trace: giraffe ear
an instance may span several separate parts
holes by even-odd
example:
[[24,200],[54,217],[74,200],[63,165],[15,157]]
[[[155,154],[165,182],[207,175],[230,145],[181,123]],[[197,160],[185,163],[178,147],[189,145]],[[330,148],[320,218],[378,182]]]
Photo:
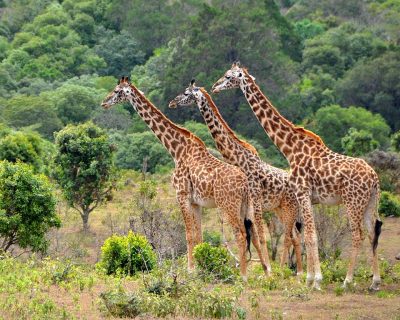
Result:
[[194,86],[195,83],[195,79],[193,78],[190,83],[191,86]]

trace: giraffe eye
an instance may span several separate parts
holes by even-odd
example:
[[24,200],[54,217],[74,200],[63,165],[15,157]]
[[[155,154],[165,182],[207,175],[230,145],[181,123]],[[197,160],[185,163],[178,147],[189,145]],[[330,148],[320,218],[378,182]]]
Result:
[[226,76],[224,77],[228,80],[230,80],[231,77],[230,76]]

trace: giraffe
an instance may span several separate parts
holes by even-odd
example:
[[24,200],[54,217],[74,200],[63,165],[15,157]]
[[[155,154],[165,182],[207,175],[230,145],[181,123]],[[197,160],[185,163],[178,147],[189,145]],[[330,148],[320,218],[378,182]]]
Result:
[[176,191],[177,200],[180,207],[185,225],[188,250],[188,269],[192,270],[194,266],[192,257],[194,246],[202,241],[201,226],[201,211],[203,207],[211,208],[218,207],[224,217],[230,224],[233,230],[239,250],[240,262],[240,270],[242,277],[246,279],[246,243],[249,250],[250,238],[259,255],[262,266],[267,274],[267,266],[262,256],[258,233],[253,224],[253,204],[248,192],[248,181],[246,176],[239,168],[221,161],[210,154],[201,140],[189,131],[176,125],[171,121],[145,97],[143,93],[130,83],[127,77],[123,77],[112,92],[103,100],[102,107],[109,108],[115,104],[128,101],[139,115],[153,132],[174,159],[175,169],[172,178],[172,184]]
[[262,215],[264,210],[273,211],[282,221],[285,226],[285,233],[284,248],[281,258],[281,265],[287,263],[288,253],[292,243],[295,249],[298,275],[302,274],[302,264],[301,249],[299,235],[299,231],[293,227],[299,212],[295,193],[288,188],[288,173],[281,169],[276,168],[262,161],[259,156],[255,148],[250,144],[239,139],[225,121],[210,96],[204,88],[199,88],[195,84],[193,79],[188,88],[169,103],[169,107],[197,105],[214,139],[217,148],[221,153],[225,161],[238,167],[247,175],[249,182],[251,196],[254,201],[254,210],[255,220],[264,256],[266,260],[268,268],[270,268],[266,243],[263,219]]
[[335,153],[326,146],[318,135],[301,127],[297,127],[281,115],[259,88],[255,82],[255,78],[249,74],[245,68],[241,68],[239,63],[234,63],[230,69],[214,84],[212,89],[214,93],[231,88],[240,88],[257,118],[267,134],[289,162],[291,171],[289,182],[296,191],[296,196],[301,207],[303,219],[305,224],[305,241],[307,256],[307,284],[319,289],[322,278],[318,253],[317,238],[312,210],[312,204],[317,203],[332,205],[343,203],[349,220],[352,238],[352,247],[347,274],[343,286],[345,287],[352,282],[356,258],[364,237],[362,226],[363,219],[371,243],[373,279],[370,290],[379,290],[380,280],[377,251],[377,247],[382,224],[377,210],[380,193],[379,180],[377,174],[364,160],[350,157]]

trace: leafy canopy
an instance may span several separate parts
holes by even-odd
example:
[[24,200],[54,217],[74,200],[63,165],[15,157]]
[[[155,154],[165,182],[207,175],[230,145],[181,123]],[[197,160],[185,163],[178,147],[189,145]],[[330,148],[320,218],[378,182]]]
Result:
[[11,163],[3,160],[0,164],[0,236],[2,239],[0,249],[7,251],[13,245],[17,245],[23,248],[29,248],[33,251],[46,251],[48,244],[46,237],[46,232],[53,227],[60,227],[60,220],[56,213],[56,199],[51,186],[47,178],[43,175],[35,175],[29,165],[21,163]]

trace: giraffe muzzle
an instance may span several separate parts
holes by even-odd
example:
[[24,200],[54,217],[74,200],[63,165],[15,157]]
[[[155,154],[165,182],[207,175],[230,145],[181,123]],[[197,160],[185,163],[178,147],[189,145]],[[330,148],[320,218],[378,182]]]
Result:
[[169,105],[169,108],[173,108],[173,109],[177,107],[177,102],[173,100],[169,103],[168,107]]

